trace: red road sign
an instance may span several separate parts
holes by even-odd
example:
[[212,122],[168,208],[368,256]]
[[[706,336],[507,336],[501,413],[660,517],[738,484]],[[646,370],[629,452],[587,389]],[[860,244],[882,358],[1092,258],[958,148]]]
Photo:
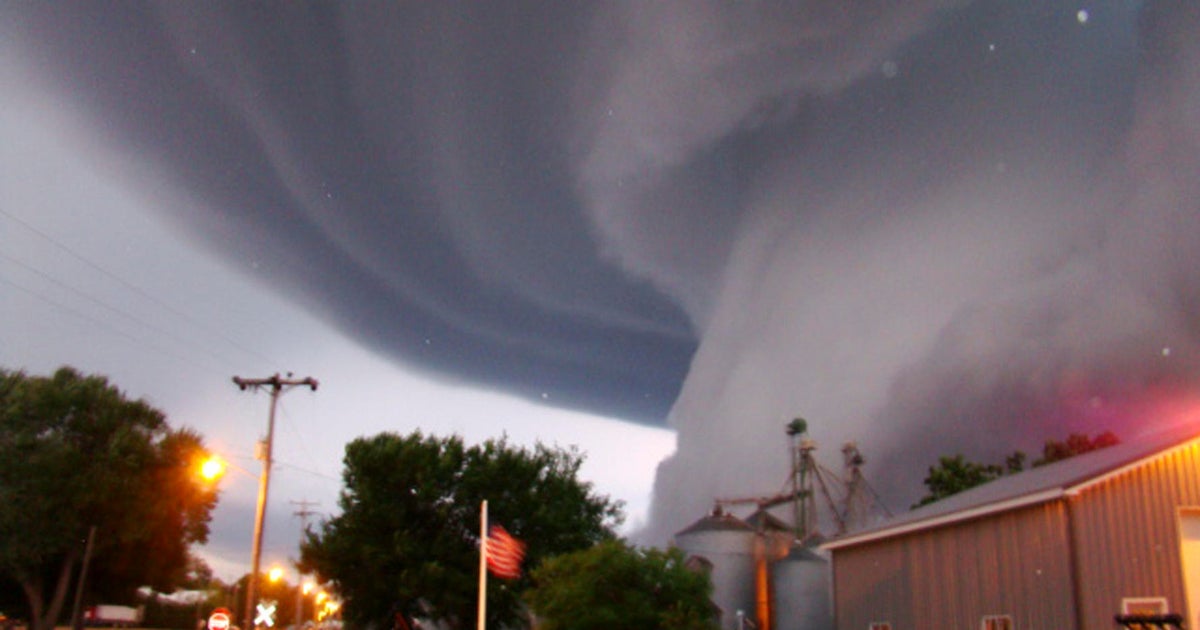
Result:
[[223,609],[218,609],[211,614],[208,620],[208,630],[229,630],[230,626],[230,617],[227,611]]

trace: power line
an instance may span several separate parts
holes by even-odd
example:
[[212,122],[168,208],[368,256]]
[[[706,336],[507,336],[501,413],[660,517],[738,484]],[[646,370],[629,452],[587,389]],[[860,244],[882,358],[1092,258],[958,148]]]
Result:
[[[308,446],[307,442],[299,431],[295,422],[293,422],[286,404],[281,404],[280,408],[283,419],[286,420],[285,425],[296,439],[299,444],[303,456],[311,465],[316,466],[317,461]],[[304,472],[308,472],[323,477],[329,478],[328,475],[318,473],[292,465],[291,467]]]
[[124,318],[144,328],[172,339],[182,344],[193,346],[193,349],[204,353],[215,359],[220,363],[224,363],[226,359],[216,354],[212,350],[194,342],[190,342],[180,337],[174,333],[108,303],[104,300],[91,295],[64,282],[37,268],[0,251],[0,258],[10,261],[16,265],[64,290],[108,311]]
[[[56,308],[77,318],[105,329],[117,336],[122,337],[153,351],[192,366],[197,365],[193,360],[169,349],[153,343],[143,338],[130,334],[115,327],[110,324],[43,295],[34,290],[16,283],[0,275],[0,281],[44,303]],[[213,366],[202,366],[207,371],[219,374]]]
[[340,482],[341,478],[329,474],[295,465],[284,461],[276,460],[275,463],[278,466],[301,472],[330,481]]
[[262,354],[242,345],[219,330],[209,327],[183,310],[174,307],[114,273],[83,256],[59,241],[25,221],[1,209],[1,215],[16,223],[74,259],[115,282],[130,291],[189,323],[199,329],[220,339],[234,348],[267,364],[278,364],[276,362]]
[[312,502],[305,500],[298,501],[289,501],[290,504],[298,506],[300,509],[293,513],[293,514],[301,519],[301,531],[302,533],[307,530],[307,522],[309,517],[318,514],[317,512],[307,509],[310,507],[315,507],[320,505],[319,502]]

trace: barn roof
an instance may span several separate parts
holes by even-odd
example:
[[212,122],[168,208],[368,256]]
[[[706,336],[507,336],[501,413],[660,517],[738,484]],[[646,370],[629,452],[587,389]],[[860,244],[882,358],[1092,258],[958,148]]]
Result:
[[851,533],[826,542],[821,548],[832,550],[941,526],[1034,505],[1076,494],[1091,486],[1165,452],[1200,440],[1200,422],[1191,421],[1177,424],[1145,433],[1127,442],[1000,478],[892,518],[878,526]]

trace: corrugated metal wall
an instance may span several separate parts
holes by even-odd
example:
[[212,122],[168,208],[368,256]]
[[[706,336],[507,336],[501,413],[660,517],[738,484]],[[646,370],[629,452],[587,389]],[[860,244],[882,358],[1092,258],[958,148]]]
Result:
[[1166,597],[1172,612],[1187,614],[1179,547],[1178,516],[1181,507],[1200,506],[1200,447],[1192,445],[1168,453],[1090,487],[1071,499],[1072,520],[1075,531],[1080,575],[1087,587],[1082,589],[1081,606],[1085,628],[1106,628],[1112,626],[1112,617],[1119,610],[1122,597]]
[[895,630],[927,630],[977,628],[983,615],[1011,615],[1017,628],[1074,628],[1065,505],[1054,503],[834,551],[835,609],[836,627],[843,630],[864,630],[872,622],[890,622]]
[[[1017,628],[1112,628],[1123,597],[1166,597],[1171,612],[1188,615],[1179,549],[1179,510],[1200,507],[1200,447],[1195,444],[1169,451],[1087,487],[1069,499],[834,551],[834,588],[836,627],[842,630],[863,630],[873,621],[890,621],[895,629],[977,628],[983,614],[1011,614]],[[1075,604],[1072,583],[1072,561],[1079,581],[1079,603]],[[1082,619],[1076,624],[1076,609]]]

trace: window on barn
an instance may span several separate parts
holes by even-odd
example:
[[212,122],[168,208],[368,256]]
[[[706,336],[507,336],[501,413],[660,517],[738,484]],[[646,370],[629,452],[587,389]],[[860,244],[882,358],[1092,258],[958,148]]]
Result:
[[1162,615],[1169,613],[1167,599],[1164,597],[1126,597],[1121,599],[1121,613],[1127,615]]
[[868,630],[892,630],[891,622],[871,622],[868,627]]
[[1011,616],[1007,615],[988,615],[981,618],[980,630],[1014,630],[1014,625]]

